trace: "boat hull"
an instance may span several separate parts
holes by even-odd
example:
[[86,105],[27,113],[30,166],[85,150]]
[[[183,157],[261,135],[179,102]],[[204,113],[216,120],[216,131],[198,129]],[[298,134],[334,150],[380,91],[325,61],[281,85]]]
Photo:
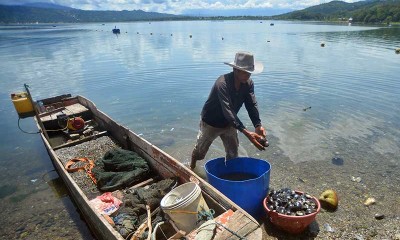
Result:
[[[178,177],[180,183],[191,182],[196,182],[201,188],[203,196],[209,205],[221,212],[231,210],[235,212],[240,212],[252,225],[252,231],[259,231],[260,227],[257,221],[250,215],[221,193],[207,182],[185,166],[180,162],[143,138],[127,128],[119,124],[97,108],[95,104],[89,100],[81,96],[77,96],[75,101],[87,108],[91,112],[91,116],[96,123],[110,135],[122,148],[136,152],[147,161],[152,169],[156,170],[158,175],[164,178]],[[65,168],[63,163],[55,151],[67,145],[56,145],[50,142],[42,121],[44,118],[39,113],[35,118],[38,127],[41,131],[41,137],[55,168],[68,189],[72,199],[81,212],[87,224],[97,239],[124,239],[109,223],[90,203],[88,198],[71,176]],[[76,144],[83,143],[80,139]],[[56,99],[53,101],[58,101],[57,97],[50,99]],[[68,142],[69,146],[74,145]],[[90,141],[90,136],[86,141]],[[42,102],[46,102],[45,98]]]

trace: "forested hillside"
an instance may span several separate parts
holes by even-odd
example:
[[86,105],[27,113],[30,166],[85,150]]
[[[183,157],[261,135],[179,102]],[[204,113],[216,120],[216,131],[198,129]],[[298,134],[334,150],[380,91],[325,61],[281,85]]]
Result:
[[241,20],[248,19],[252,20],[263,19],[292,20],[338,21],[343,21],[352,18],[353,22],[370,23],[383,23],[400,22],[400,0],[367,0],[353,3],[348,3],[341,1],[334,1],[281,15],[271,16],[257,16],[203,17],[192,17],[152,12],[145,12],[141,10],[125,11],[87,11],[54,5],[42,7],[35,6],[12,6],[0,5],[0,23],[33,23],[37,22],[44,23],[68,23],[91,22],[113,22],[138,21],[186,20]]
[[322,21],[326,20],[333,21],[352,18],[354,22],[373,23],[377,23],[400,22],[400,0],[377,0],[375,1],[361,1],[353,3],[348,3],[341,1],[333,1],[328,3],[322,4],[301,10],[279,15],[273,17],[274,19],[299,20],[317,20]]
[[0,5],[0,23],[32,23],[36,22],[45,23],[66,23],[89,22],[105,22],[128,21],[138,21],[161,20],[167,20],[185,18],[182,16],[150,12],[145,12],[141,10],[125,11],[86,11],[77,9],[69,8],[58,9],[54,8],[33,7],[27,6],[12,6]]

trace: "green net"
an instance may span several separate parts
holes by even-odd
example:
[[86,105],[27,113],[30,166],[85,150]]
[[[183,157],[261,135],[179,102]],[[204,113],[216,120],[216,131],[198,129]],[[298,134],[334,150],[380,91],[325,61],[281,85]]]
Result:
[[125,188],[131,186],[136,183],[143,181],[150,172],[150,168],[147,162],[141,157],[137,153],[127,150],[117,148],[107,152],[102,159],[97,161],[95,166],[92,170],[97,182],[97,187],[102,191],[112,191]]

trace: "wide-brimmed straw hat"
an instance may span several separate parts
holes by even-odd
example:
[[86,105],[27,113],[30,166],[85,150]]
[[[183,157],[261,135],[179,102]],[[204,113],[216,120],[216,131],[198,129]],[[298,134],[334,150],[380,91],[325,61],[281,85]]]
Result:
[[226,64],[240,70],[253,74],[261,73],[263,70],[263,64],[260,62],[256,62],[254,59],[254,55],[248,52],[237,52],[235,56],[235,58],[234,62],[228,63],[229,62],[224,62],[224,64]]

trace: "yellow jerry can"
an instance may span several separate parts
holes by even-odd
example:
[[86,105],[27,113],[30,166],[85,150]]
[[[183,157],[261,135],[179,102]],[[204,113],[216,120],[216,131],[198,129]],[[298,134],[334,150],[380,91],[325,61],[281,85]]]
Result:
[[25,117],[34,116],[34,109],[32,103],[29,98],[28,94],[25,92],[21,92],[19,93],[12,93],[11,95],[11,99],[17,112],[20,117]]

